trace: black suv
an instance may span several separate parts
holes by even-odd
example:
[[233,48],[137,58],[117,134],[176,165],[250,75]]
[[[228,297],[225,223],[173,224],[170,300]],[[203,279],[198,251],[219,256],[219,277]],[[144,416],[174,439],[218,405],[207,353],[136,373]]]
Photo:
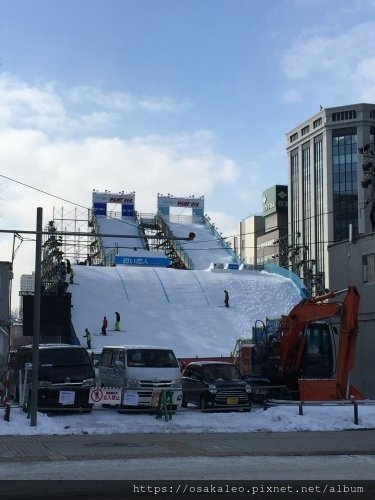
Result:
[[[38,397],[37,409],[42,411],[68,409],[91,411],[93,404],[89,403],[89,392],[95,381],[95,375],[92,363],[86,349],[78,345],[60,344],[39,344]],[[23,395],[21,403],[27,403],[30,397],[31,391],[33,348],[32,344],[18,348],[14,356],[12,365],[11,392],[19,402]],[[19,371],[21,371],[21,379],[22,387],[19,386]],[[23,386],[26,379],[25,388]]]
[[231,409],[243,409],[249,411],[251,407],[251,386],[243,380],[237,367],[231,363],[211,361],[204,361],[200,362],[192,362],[183,370],[182,387],[183,392],[182,407],[186,407],[189,402],[199,406],[202,410],[210,408]]

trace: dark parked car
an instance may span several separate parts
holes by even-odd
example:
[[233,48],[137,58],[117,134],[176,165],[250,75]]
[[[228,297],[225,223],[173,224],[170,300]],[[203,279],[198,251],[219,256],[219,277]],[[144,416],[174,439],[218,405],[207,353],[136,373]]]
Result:
[[[89,403],[90,388],[94,385],[95,379],[94,369],[86,349],[82,346],[63,344],[40,344],[39,349],[38,388],[38,397],[37,410],[52,410],[69,409],[91,411],[93,404]],[[11,384],[11,391],[18,401],[23,394],[23,402],[27,403],[30,397],[31,391],[33,352],[33,345],[19,347],[14,356]],[[21,379],[18,377],[21,370]],[[18,385],[21,380],[22,386]],[[22,387],[25,381],[26,385]]]
[[200,362],[192,362],[184,369],[183,374],[182,383],[183,395],[182,406],[186,407],[188,403],[192,403],[200,407],[202,410],[210,408],[227,409],[240,409],[249,410],[251,406],[251,386],[243,380],[237,367],[231,363],[210,361],[204,361]]

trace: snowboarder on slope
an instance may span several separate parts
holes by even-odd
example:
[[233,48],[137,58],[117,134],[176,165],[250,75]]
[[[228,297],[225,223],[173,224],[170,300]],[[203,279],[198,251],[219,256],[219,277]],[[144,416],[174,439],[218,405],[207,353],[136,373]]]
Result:
[[106,331],[108,326],[108,322],[106,316],[104,316],[102,325],[101,334],[103,335],[107,335],[107,332]]
[[116,319],[115,322],[115,331],[120,331],[120,316],[119,312],[116,311],[115,314]]
[[229,308],[230,307],[229,304],[229,296],[228,291],[224,290],[224,294],[225,296],[224,301],[225,307]]

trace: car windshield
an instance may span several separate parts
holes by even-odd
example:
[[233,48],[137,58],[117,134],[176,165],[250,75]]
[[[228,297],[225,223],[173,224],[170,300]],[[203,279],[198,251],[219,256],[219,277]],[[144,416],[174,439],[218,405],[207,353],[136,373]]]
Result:
[[130,366],[137,367],[141,366],[146,367],[179,367],[178,363],[173,351],[169,350],[153,349],[136,349],[132,350],[127,350],[127,365]]
[[85,349],[55,348],[57,349],[40,349],[39,354],[39,363],[41,367],[64,366],[90,365],[90,360],[87,353]]
[[236,367],[232,365],[210,365],[204,367],[203,372],[203,378],[207,380],[237,380],[241,379],[240,375]]

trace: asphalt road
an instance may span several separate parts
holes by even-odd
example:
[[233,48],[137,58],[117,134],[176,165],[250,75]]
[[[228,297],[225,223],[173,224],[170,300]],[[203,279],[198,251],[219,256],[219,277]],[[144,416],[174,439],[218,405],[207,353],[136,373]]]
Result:
[[[275,481],[283,485],[288,481],[334,481],[341,484],[352,481],[365,482],[374,478],[375,462],[375,429],[356,431],[263,433],[238,433],[174,434],[162,435],[141,433],[137,434],[38,436],[0,436],[0,473],[1,483],[0,498],[84,498],[86,493],[91,498],[151,498],[150,494],[124,493],[132,484],[128,481],[139,481],[143,484],[149,484],[153,481],[165,482],[174,481],[244,481]],[[355,494],[355,500],[375,499],[375,488],[366,485],[368,496]],[[259,498],[265,500],[279,497],[263,495]],[[308,495],[309,499],[322,497],[320,492],[316,492],[316,496]],[[255,494],[250,494],[253,500],[258,498]],[[233,498],[226,494],[219,498]],[[121,480],[128,480],[125,487]],[[352,498],[341,494],[341,498]],[[283,495],[284,499],[293,498]]]

